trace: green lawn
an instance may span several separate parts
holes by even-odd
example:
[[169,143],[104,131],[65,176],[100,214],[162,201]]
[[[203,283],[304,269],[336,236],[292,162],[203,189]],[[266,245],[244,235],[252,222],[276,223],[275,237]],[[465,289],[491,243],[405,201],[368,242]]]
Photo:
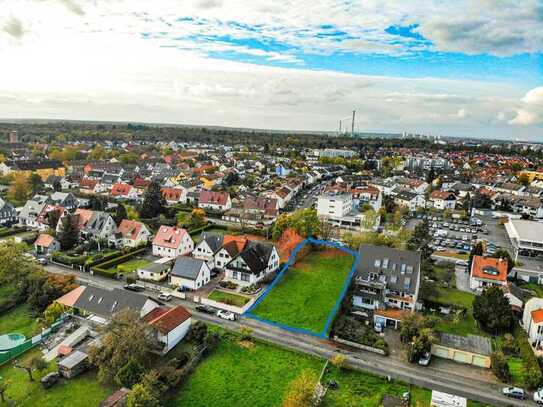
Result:
[[135,258],[120,264],[110,269],[108,269],[112,272],[126,273],[130,273],[134,272],[139,268],[144,267],[151,263],[152,262],[146,259],[139,259]]
[[462,260],[467,260],[469,259],[469,255],[467,254],[462,254],[454,252],[448,251],[435,251],[433,254],[437,256],[448,257],[449,257]]
[[[304,370],[309,369],[319,376],[326,361],[257,341],[247,346],[241,345],[235,335],[224,335],[217,348],[198,365],[173,397],[166,405],[170,407],[186,406],[195,407],[217,406],[226,407],[269,407],[280,406],[291,382]],[[328,391],[322,403],[322,407],[379,407],[384,394],[400,396],[408,390],[411,395],[411,407],[430,406],[431,391],[396,381],[388,382],[385,378],[358,371],[346,369],[341,370],[329,365],[322,379],[322,384],[334,379],[339,384],[337,389]],[[468,402],[469,407],[483,406],[477,403]]]
[[323,252],[312,252],[288,270],[280,282],[254,310],[254,314],[262,318],[315,332],[319,332],[324,329],[327,318],[339,296],[352,265],[353,257],[343,252],[327,250]]
[[257,407],[280,406],[285,390],[290,382],[304,369],[310,369],[316,372],[320,371],[324,363],[320,360],[262,343],[256,342],[252,347],[243,347],[234,339],[222,339],[216,349],[199,364],[168,405],[175,406],[206,407],[210,406],[235,407]]
[[40,331],[38,325],[36,318],[32,317],[29,306],[25,304],[24,305],[20,305],[8,311],[0,316],[0,335],[11,333],[20,333],[29,338]]
[[[55,366],[55,362],[52,362],[48,370],[42,374],[34,372],[35,381],[29,381],[27,373],[23,370],[14,368],[11,364],[7,364],[0,368],[0,376],[4,379],[11,380],[12,383],[6,392],[6,397],[15,401],[17,406],[60,406],[85,407],[96,406],[115,390],[109,387],[101,386],[96,380],[95,374],[90,372],[69,380],[63,380],[53,387],[45,391],[39,382],[39,378],[48,372],[56,370]],[[39,349],[35,349],[26,353],[23,358],[29,358],[39,353]],[[8,405],[7,403],[0,403],[1,406]]]
[[208,297],[209,299],[227,304],[232,305],[239,307],[242,307],[250,301],[250,298],[232,293],[227,292],[219,290],[214,290]]
[[519,386],[524,386],[523,367],[523,363],[521,358],[515,357],[509,357],[507,361],[511,375],[513,384]]

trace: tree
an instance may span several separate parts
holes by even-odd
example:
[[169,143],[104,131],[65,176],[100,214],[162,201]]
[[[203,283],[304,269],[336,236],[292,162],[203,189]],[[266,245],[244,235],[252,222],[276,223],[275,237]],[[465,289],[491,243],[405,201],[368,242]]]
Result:
[[197,228],[202,226],[205,225],[206,221],[206,213],[204,209],[198,208],[196,208],[191,211],[190,218],[190,226],[193,228]]
[[28,184],[31,191],[32,195],[34,195],[42,191],[44,186],[44,183],[41,177],[36,173],[32,173],[29,177],[28,180]]
[[53,209],[55,210],[48,211],[46,216],[47,218],[47,223],[50,229],[55,230],[56,230],[57,225],[59,220],[61,216],[61,211],[57,209]]
[[117,225],[119,225],[123,219],[127,219],[128,216],[126,208],[121,202],[117,206],[115,213],[113,217],[114,220]]
[[88,208],[97,211],[104,211],[106,207],[106,202],[104,198],[100,196],[96,195],[91,195],[89,199]]
[[102,383],[111,383],[121,368],[124,366],[132,359],[143,366],[149,361],[150,351],[160,348],[148,325],[141,320],[138,313],[131,310],[127,309],[119,312],[114,315],[110,323],[102,329],[102,347],[92,347],[89,352],[89,356],[92,363],[98,367],[98,380]]
[[69,250],[73,248],[79,239],[79,233],[78,220],[76,215],[66,214],[61,220],[61,225],[57,237],[60,243],[62,250]]
[[361,221],[362,232],[363,231],[371,231],[375,230],[375,227],[377,223],[379,217],[378,213],[374,210],[370,208],[363,213],[363,217]]
[[161,405],[160,401],[160,397],[166,389],[164,385],[160,382],[158,373],[156,370],[152,370],[143,376],[141,382],[135,385],[127,397],[127,407],[157,407]]
[[335,229],[333,225],[327,221],[324,217],[320,217],[319,228],[319,237],[324,240],[329,240],[329,239],[334,237],[335,233]]
[[290,214],[281,214],[275,223],[272,230],[273,239],[275,240],[279,238],[286,229],[290,228],[294,229],[303,237],[318,235],[319,231],[320,220],[315,209],[306,208],[304,209],[300,209]]
[[498,379],[504,382],[509,382],[511,379],[511,375],[508,363],[506,358],[503,352],[493,352],[491,355],[491,367],[493,372]]
[[64,305],[58,302],[53,302],[48,306],[44,312],[44,318],[48,326],[49,325],[50,325],[60,318],[61,315],[67,311],[67,307]]
[[71,275],[47,274],[41,270],[39,274],[35,274],[31,276],[25,281],[26,287],[25,291],[26,295],[26,301],[35,312],[44,312],[50,304],[58,298],[77,287],[75,280],[75,276]]
[[513,313],[508,299],[500,288],[496,286],[490,286],[484,290],[482,294],[475,297],[473,304],[473,315],[480,325],[482,329],[494,335],[502,333],[508,332],[512,326],[514,319]]
[[8,192],[8,199],[18,202],[22,202],[26,201],[29,197],[30,188],[26,177],[22,175],[17,175],[14,179]]
[[116,383],[120,385],[128,388],[132,388],[135,384],[139,382],[141,378],[145,371],[143,366],[137,361],[133,358],[130,358],[128,362],[118,371],[115,377]]
[[62,185],[60,179],[56,178],[53,182],[52,186],[54,191],[58,192],[62,190]]
[[310,370],[303,370],[297,378],[295,378],[288,388],[283,402],[282,407],[307,407],[311,406],[314,398],[316,387],[318,383],[318,379],[315,373]]
[[33,374],[32,376],[33,371],[43,371],[48,367],[48,363],[41,356],[37,355],[22,363],[18,362],[19,361],[14,361],[14,367],[21,369],[26,371],[28,375],[30,381],[34,381]]
[[140,208],[140,214],[141,218],[148,219],[157,217],[161,214],[164,213],[164,209],[166,205],[166,202],[161,192],[160,185],[156,181],[152,181],[149,185],[144,195],[143,203]]
[[475,245],[471,251],[468,260],[468,270],[471,270],[471,268],[474,256],[482,256],[484,252],[484,246],[483,242],[479,241]]
[[432,344],[436,342],[436,336],[431,328],[422,328],[418,333],[413,339],[410,345],[408,352],[408,358],[410,362],[415,362],[419,360],[424,354],[430,352]]

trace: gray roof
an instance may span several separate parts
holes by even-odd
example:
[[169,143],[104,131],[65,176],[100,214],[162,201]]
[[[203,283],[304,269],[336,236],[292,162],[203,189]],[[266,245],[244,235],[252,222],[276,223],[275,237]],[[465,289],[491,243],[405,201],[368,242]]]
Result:
[[153,273],[158,273],[162,271],[167,270],[170,268],[170,262],[164,263],[157,263],[153,262],[139,269],[144,270]]
[[518,219],[513,219],[509,221],[514,228],[520,240],[532,241],[539,242],[543,240],[543,223],[528,220]]
[[183,256],[179,256],[176,260],[172,270],[171,275],[191,280],[196,280],[199,274],[202,267],[205,263],[203,260],[197,259],[191,257]]
[[73,305],[74,308],[80,309],[106,318],[110,318],[114,314],[127,308],[135,311],[140,312],[146,302],[151,299],[143,295],[117,288],[110,290],[100,288],[87,285],[85,289]]
[[419,285],[420,275],[420,265],[421,261],[420,252],[408,251],[382,246],[376,246],[362,245],[359,249],[359,261],[356,267],[356,271],[357,277],[367,281],[372,281],[386,285],[387,289],[411,294],[415,294]]
[[63,367],[69,369],[71,369],[75,367],[87,359],[88,359],[88,355],[85,353],[78,350],[76,350],[58,363],[58,367]]
[[443,346],[450,348],[487,356],[491,354],[492,350],[491,343],[488,338],[474,335],[463,336],[443,333],[439,334],[439,343]]
[[214,254],[215,253],[222,247],[223,241],[223,235],[217,234],[216,233],[202,232],[202,241],[205,241]]

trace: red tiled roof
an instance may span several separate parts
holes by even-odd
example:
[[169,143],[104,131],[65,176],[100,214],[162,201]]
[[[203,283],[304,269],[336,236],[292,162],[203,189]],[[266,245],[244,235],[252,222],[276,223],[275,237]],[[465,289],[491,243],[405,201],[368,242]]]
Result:
[[211,204],[224,205],[227,203],[229,196],[228,192],[218,192],[206,190],[201,190],[199,197],[199,203]]
[[55,301],[66,306],[71,307],[75,304],[86,288],[85,286],[80,286],[67,293]]
[[93,212],[92,210],[77,208],[74,214],[79,217],[78,218],[78,224],[79,230],[83,229],[89,220],[92,218]]
[[180,228],[168,226],[160,226],[160,227],[153,241],[153,245],[170,248],[178,248],[181,244],[183,236],[188,233],[185,228]]
[[123,219],[117,229],[117,232],[122,234],[123,237],[127,239],[135,240],[139,234],[143,226],[141,222],[125,219]]
[[471,272],[473,277],[492,280],[505,282],[507,277],[508,269],[508,264],[507,260],[481,256],[474,256],[473,259]]
[[98,181],[96,180],[86,178],[82,178],[79,183],[79,187],[84,189],[93,190],[96,186],[98,183]]
[[183,192],[181,189],[177,188],[173,188],[163,187],[165,188],[161,188],[161,193],[165,200],[170,201],[179,201],[181,198]]
[[158,307],[153,310],[144,317],[144,321],[164,334],[169,333],[191,317],[191,314],[188,310],[181,306],[177,306],[173,308],[166,308]]
[[436,199],[440,199],[444,200],[449,198],[451,195],[454,199],[455,198],[454,194],[450,192],[438,190],[434,190],[436,191],[432,191],[430,195],[430,198]]
[[117,183],[112,186],[111,195],[114,196],[119,196],[128,195],[132,189],[133,188],[131,185],[124,183]]
[[49,247],[55,241],[54,237],[48,234],[40,234],[34,244],[38,246],[45,247]]
[[539,309],[537,310],[533,310],[531,313],[532,319],[534,323],[539,323],[543,322],[543,309]]

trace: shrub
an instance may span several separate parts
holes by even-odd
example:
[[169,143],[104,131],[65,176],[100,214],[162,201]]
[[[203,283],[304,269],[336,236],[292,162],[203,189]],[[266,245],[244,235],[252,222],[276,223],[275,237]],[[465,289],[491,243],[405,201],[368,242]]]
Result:
[[235,283],[230,281],[226,281],[224,280],[219,282],[219,286],[223,288],[225,288],[233,290],[237,289],[238,285]]
[[336,335],[342,339],[383,350],[387,355],[389,350],[387,342],[376,333],[369,327],[364,325],[355,319],[341,314],[335,321],[332,331],[333,335]]
[[543,375],[537,359],[528,341],[528,338],[526,334],[523,330],[519,330],[517,337],[517,342],[520,354],[523,364],[523,378],[526,386],[532,389],[537,388],[543,381]]
[[491,356],[491,364],[492,370],[496,377],[500,380],[504,382],[508,382],[511,380],[511,376],[508,363],[506,358],[503,352],[494,352]]

